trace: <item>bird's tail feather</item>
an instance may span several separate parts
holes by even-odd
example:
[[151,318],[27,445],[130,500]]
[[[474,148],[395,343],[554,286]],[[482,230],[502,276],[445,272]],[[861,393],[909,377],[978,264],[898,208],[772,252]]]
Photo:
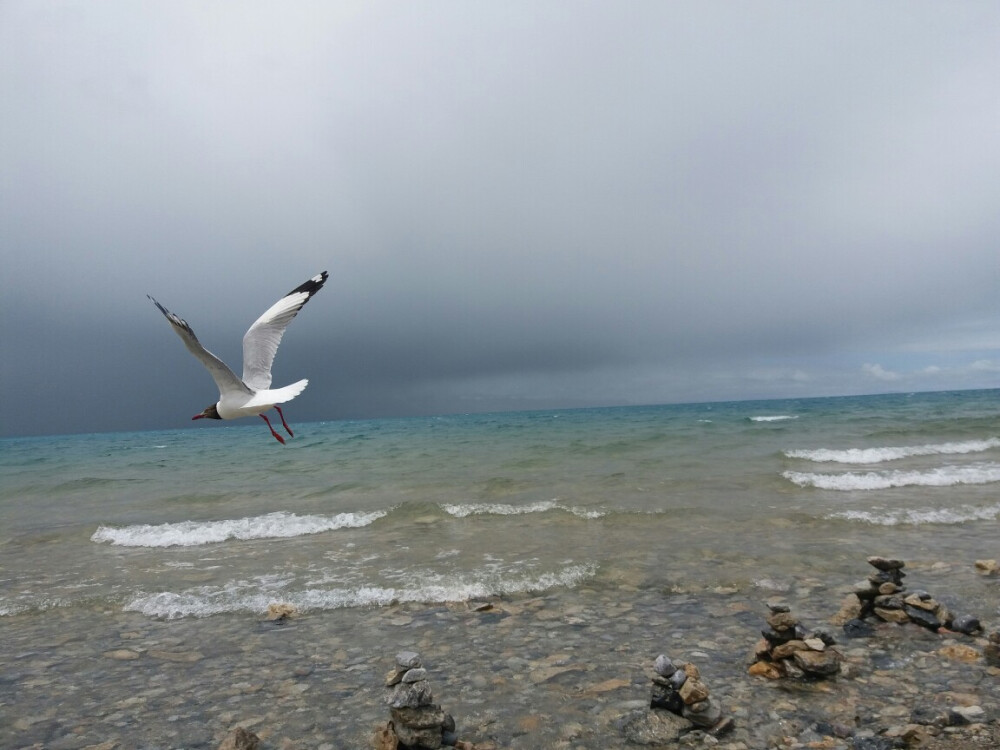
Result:
[[246,405],[247,407],[256,406],[261,406],[267,404],[278,404],[285,403],[292,400],[302,392],[308,384],[308,379],[303,379],[290,385],[281,388],[258,391]]

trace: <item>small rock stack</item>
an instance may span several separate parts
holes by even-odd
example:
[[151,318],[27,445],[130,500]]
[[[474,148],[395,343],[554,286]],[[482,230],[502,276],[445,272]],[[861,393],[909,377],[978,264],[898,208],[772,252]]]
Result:
[[425,669],[418,654],[410,651],[397,653],[394,668],[387,674],[385,684],[388,690],[384,700],[390,708],[393,729],[401,747],[410,750],[436,750],[444,745],[455,746],[457,739],[454,719],[435,703]]
[[903,582],[905,562],[901,560],[874,556],[866,560],[877,570],[858,586],[842,602],[841,609],[832,621],[843,626],[848,635],[872,635],[871,629],[865,627],[864,619],[872,614],[883,622],[899,623],[913,622],[935,632],[942,627],[967,634],[974,634],[982,630],[979,620],[973,616],[965,615],[957,617],[925,591],[918,590],[908,593]]
[[831,635],[825,631],[807,632],[785,605],[769,605],[770,612],[766,619],[767,627],[761,631],[763,637],[755,646],[749,671],[753,675],[776,679],[787,677],[804,677],[821,678],[839,674],[843,656],[834,647],[835,641]]
[[680,662],[674,663],[666,655],[660,654],[655,661],[650,709],[665,709],[688,720],[697,727],[707,729],[718,728],[725,722],[732,722],[728,719],[723,720],[721,709],[717,702],[712,700],[708,687],[700,680],[700,672],[695,664]]

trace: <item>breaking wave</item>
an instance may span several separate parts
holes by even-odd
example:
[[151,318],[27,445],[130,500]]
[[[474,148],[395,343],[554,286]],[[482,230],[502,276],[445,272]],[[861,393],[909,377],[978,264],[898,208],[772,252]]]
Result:
[[928,509],[866,510],[843,511],[829,515],[828,518],[838,518],[882,526],[937,524],[960,524],[972,521],[995,520],[1000,513],[1000,504],[986,507],[964,506],[954,508]]
[[203,586],[179,592],[142,593],[125,604],[124,609],[159,618],[203,617],[232,612],[264,613],[270,604],[278,602],[290,604],[300,611],[335,609],[353,607],[378,607],[398,603],[431,603],[458,602],[501,595],[543,591],[558,587],[571,587],[596,575],[597,564],[571,564],[555,572],[504,576],[491,569],[451,575],[426,575],[400,587],[368,586],[313,588],[296,591],[287,589],[292,579],[287,577],[268,577],[251,581],[234,581],[219,587]]
[[387,515],[388,511],[381,511],[343,513],[330,516],[301,515],[285,512],[275,512],[260,516],[237,519],[212,521],[188,521],[150,525],[136,525],[118,528],[101,525],[90,538],[95,542],[106,542],[116,546],[147,547],[194,546],[235,539],[240,540],[284,538],[320,533],[343,528],[356,528],[366,526]]
[[847,464],[873,464],[905,458],[934,455],[951,455],[981,452],[1000,447],[1000,438],[993,437],[987,439],[912,446],[896,446],[835,450],[837,449],[793,450],[784,452],[787,457],[804,459],[816,462],[831,462]]
[[945,466],[922,471],[907,471],[903,470],[835,473],[817,473],[786,471],[782,473],[783,477],[801,487],[812,487],[820,489],[844,491],[877,490],[912,486],[943,487],[966,484],[986,484],[1000,481],[1000,465],[990,461],[962,466]]
[[749,421],[754,422],[775,422],[799,419],[797,415],[764,415],[762,416],[754,416],[748,417]]
[[[134,525],[122,527],[100,526],[90,538],[94,542],[130,547],[185,547],[224,542],[230,540],[244,540],[289,538],[332,531],[339,529],[364,527],[396,511],[406,514],[406,506],[397,506],[389,509],[364,512],[347,512],[334,515],[299,515],[287,512],[275,512],[260,516],[236,519],[207,521],[186,521],[169,523]],[[507,516],[556,511],[568,513],[586,519],[604,518],[606,511],[568,506],[553,500],[521,505],[491,503],[445,504],[434,506],[456,518],[485,515]]]
[[606,515],[605,511],[566,506],[555,500],[543,501],[521,506],[508,504],[488,503],[458,504],[445,504],[440,507],[454,517],[462,518],[473,515],[517,515],[552,511],[555,510],[567,512],[583,518],[593,519],[600,518]]

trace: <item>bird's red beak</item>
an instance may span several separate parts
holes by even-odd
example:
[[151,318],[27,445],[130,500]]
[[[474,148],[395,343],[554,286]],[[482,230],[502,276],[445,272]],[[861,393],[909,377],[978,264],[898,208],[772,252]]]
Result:
[[201,413],[192,417],[191,419],[194,420],[200,419],[205,417],[205,413]]

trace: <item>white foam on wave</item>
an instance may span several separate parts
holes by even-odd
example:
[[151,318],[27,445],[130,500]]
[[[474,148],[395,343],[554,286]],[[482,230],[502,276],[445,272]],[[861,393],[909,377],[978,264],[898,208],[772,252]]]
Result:
[[593,519],[600,518],[606,515],[604,511],[568,506],[562,504],[555,500],[537,502],[526,505],[517,505],[494,503],[442,504],[441,508],[451,515],[460,518],[476,515],[516,515],[545,512],[556,510],[570,513],[583,518]]
[[214,521],[188,521],[151,525],[136,525],[118,528],[101,526],[92,535],[91,540],[98,543],[105,542],[118,546],[145,547],[194,546],[221,542],[231,539],[243,540],[293,537],[324,532],[344,528],[356,528],[366,526],[387,515],[387,511],[381,511],[343,513],[330,516],[301,515],[285,512],[276,512],[254,517]]
[[399,587],[368,586],[313,588],[298,591],[288,590],[289,578],[270,577],[253,581],[234,581],[220,587],[199,587],[180,592],[142,593],[124,605],[124,609],[159,618],[203,617],[218,614],[240,612],[259,614],[266,612],[268,606],[276,602],[288,603],[301,611],[335,609],[349,607],[376,607],[405,602],[424,603],[458,602],[498,595],[543,591],[558,587],[572,587],[596,574],[597,564],[567,565],[557,572],[507,577],[490,570],[448,576],[431,574]]
[[923,471],[905,471],[901,470],[839,473],[834,474],[785,471],[782,476],[800,487],[811,487],[822,489],[844,491],[854,491],[877,490],[912,486],[943,487],[965,484],[986,484],[1000,481],[1000,463],[984,462],[962,466],[945,466]]
[[798,458],[818,462],[831,462],[849,464],[875,464],[910,457],[963,454],[986,451],[1000,447],[1000,438],[994,437],[988,439],[910,446],[893,446],[866,448],[862,449],[858,448],[838,450],[834,449],[796,450],[785,451],[785,455],[791,458]]
[[961,524],[973,521],[995,520],[1000,513],[1000,504],[986,507],[967,506],[939,509],[902,509],[877,511],[873,510],[862,511],[858,510],[845,511],[832,514],[827,518],[839,518],[883,526],[935,524]]
[[752,422],[774,422],[798,419],[798,415],[764,415],[762,416],[752,416],[747,419]]

